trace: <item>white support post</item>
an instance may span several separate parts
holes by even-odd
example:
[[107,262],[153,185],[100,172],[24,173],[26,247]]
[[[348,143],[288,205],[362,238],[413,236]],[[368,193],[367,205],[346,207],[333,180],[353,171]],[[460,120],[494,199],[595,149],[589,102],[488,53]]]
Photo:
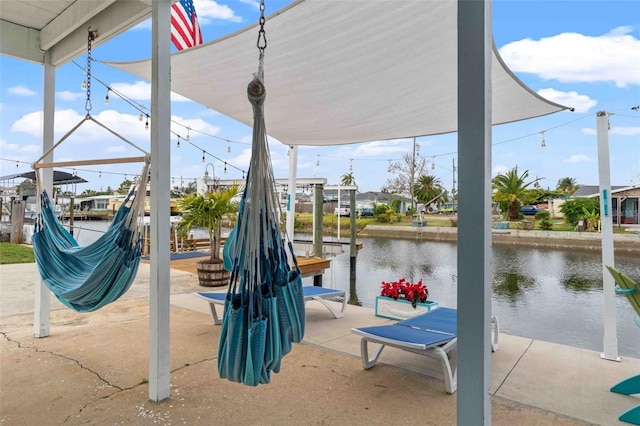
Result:
[[615,289],[615,281],[607,269],[606,265],[615,266],[614,259],[612,207],[610,176],[610,167],[608,133],[609,125],[609,114],[600,110],[596,115],[597,127],[598,162],[599,175],[600,197],[601,243],[604,305],[604,324],[603,351],[601,358],[620,362],[617,349],[616,318]]
[[458,135],[459,185],[457,279],[458,386],[457,395],[457,423],[461,425],[491,425],[490,393],[491,379],[491,345],[490,341],[491,295],[492,278],[490,265],[491,249],[490,209],[491,197],[491,72],[492,45],[491,24],[491,1],[458,0],[458,32]]
[[151,191],[150,208],[151,212],[150,247],[150,283],[149,306],[150,312],[149,359],[149,399],[155,403],[170,397],[170,268],[169,264],[170,260],[169,234],[170,228],[170,124],[171,114],[170,91],[170,14],[171,0],[158,0],[152,2],[152,62],[151,95]]
[[[43,106],[43,152],[47,152],[54,144],[54,125],[55,103],[55,68],[51,63],[50,52],[46,51],[44,57],[44,83]],[[50,291],[42,281],[38,272],[34,275],[35,285],[34,329],[34,337],[39,338],[50,336]],[[53,198],[53,169],[35,170],[40,173],[42,188],[46,190],[49,195]],[[46,156],[45,160],[49,162],[53,160],[53,151]]]
[[[296,198],[297,161],[298,146],[289,146],[289,166],[288,187],[287,196],[286,223],[285,228],[288,236],[293,242],[294,236],[295,210]],[[290,259],[291,263],[292,259]]]
[[338,198],[337,196],[338,204],[338,211],[339,213],[337,219],[337,237],[338,241],[340,240],[341,236],[341,218],[342,214],[341,207],[341,192],[340,188],[341,186],[341,182],[340,184],[339,182],[337,192]]

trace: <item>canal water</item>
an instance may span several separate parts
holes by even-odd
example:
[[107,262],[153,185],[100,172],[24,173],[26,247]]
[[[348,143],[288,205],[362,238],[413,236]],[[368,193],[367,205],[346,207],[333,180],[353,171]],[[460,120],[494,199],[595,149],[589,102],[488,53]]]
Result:
[[[507,246],[495,245],[492,250],[493,283],[492,310],[499,318],[501,329],[505,333],[599,351],[603,350],[603,295],[601,257],[600,252],[577,250],[559,250],[521,246]],[[357,237],[364,247],[357,254],[356,283],[357,299],[366,307],[373,308],[382,282],[403,278],[413,282],[422,279],[429,289],[429,299],[437,301],[442,306],[455,308],[457,303],[457,247],[455,243],[405,239]],[[635,312],[624,296],[616,296],[618,346],[620,355],[640,358],[640,330],[634,323]],[[324,273],[323,286],[349,291],[350,271],[349,247],[345,246],[345,252],[332,258],[331,267]],[[108,222],[77,222],[76,232],[79,243],[85,245],[94,240],[108,226]],[[640,283],[640,255],[616,255],[616,266]],[[309,235],[296,234],[296,238],[310,239]],[[311,278],[306,278],[304,284],[312,284]],[[195,237],[207,237],[204,232]]]
[[[559,250],[495,245],[492,250],[493,283],[492,312],[499,317],[501,330],[510,334],[599,351],[603,350],[603,294],[601,256],[599,252],[574,250]],[[393,281],[402,278],[415,283],[422,278],[429,291],[429,299],[436,301],[442,306],[455,308],[457,304],[457,247],[456,243],[386,238],[359,238],[364,247],[358,252],[356,273],[357,297],[363,306],[373,308],[383,281]],[[634,323],[635,312],[624,296],[616,296],[618,349],[620,354],[640,358],[640,330]],[[332,268],[325,273],[323,286],[349,290],[349,253],[346,245],[345,252],[332,258]],[[618,268],[634,279],[640,282],[640,259],[637,255],[623,256],[617,255],[615,260]]]

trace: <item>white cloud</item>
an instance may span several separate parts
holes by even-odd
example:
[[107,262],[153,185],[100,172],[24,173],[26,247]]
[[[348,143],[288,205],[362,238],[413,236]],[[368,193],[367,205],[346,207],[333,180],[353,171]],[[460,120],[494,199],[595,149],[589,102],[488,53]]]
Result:
[[7,153],[11,152],[12,153],[17,152],[21,149],[19,144],[12,143],[8,143],[3,139],[1,140],[0,141],[0,147],[2,152],[6,154]]
[[85,93],[81,92],[61,91],[56,93],[57,97],[62,100],[65,101],[74,101],[86,96]]
[[255,0],[238,0],[242,3],[248,4],[249,5],[257,9],[259,9],[260,3],[259,1]]
[[[128,83],[114,83],[109,86],[111,89],[120,93],[127,98],[139,101],[149,101],[151,98],[151,84],[144,81],[138,81],[132,84]],[[191,102],[191,100],[182,96],[172,92],[171,97],[171,102]]]
[[544,89],[540,89],[537,93],[544,98],[563,105],[574,108],[576,112],[581,113],[586,112],[597,104],[597,101],[591,99],[586,95],[581,95],[574,91],[566,92],[559,91],[551,88]]
[[340,156],[344,156],[344,158],[355,158],[370,157],[386,155],[393,156],[396,154],[409,152],[412,148],[412,145],[408,144],[406,139],[395,139],[397,140],[376,141],[359,144],[354,147],[353,146],[340,148]]
[[537,40],[525,39],[506,44],[498,51],[510,69],[516,72],[524,72],[536,74],[543,79],[554,79],[564,83],[583,82],[614,82],[617,87],[625,87],[631,84],[640,84],[640,41],[631,35],[632,27],[619,27],[606,34],[599,36],[588,36],[576,33],[565,33]]
[[17,85],[19,86],[12,87],[8,89],[8,92],[14,95],[21,96],[35,96],[37,93],[34,91],[26,87],[27,86]]
[[625,127],[613,126],[610,131],[610,134],[620,135],[627,136],[631,136],[640,135],[640,127]]
[[[0,151],[4,153],[9,153],[13,156],[23,154],[28,154],[30,155],[34,153],[38,152],[42,149],[34,144],[26,144],[26,145],[14,143],[9,143],[5,140],[3,138],[0,142]],[[16,159],[22,160],[24,157],[22,156]]]
[[11,132],[22,132],[37,137],[42,135],[42,111],[38,111],[27,114],[14,122],[11,128]]
[[[172,116],[171,130],[179,135],[184,139],[187,135],[187,128],[190,128],[189,137],[191,139],[203,136],[201,133],[205,133],[208,135],[216,135],[219,133],[220,129],[201,119],[188,119],[177,116]],[[181,125],[175,124],[180,123]]]
[[493,176],[495,176],[499,174],[502,174],[512,169],[512,167],[508,167],[504,165],[495,165],[497,166],[493,166],[492,171]]
[[589,162],[593,162],[594,160],[588,156],[584,154],[574,154],[569,157],[563,160],[562,161],[566,163],[574,163]]
[[126,152],[125,148],[123,145],[119,145],[117,146],[113,146],[107,147],[105,151],[111,153],[121,153]]
[[205,25],[214,20],[220,20],[234,22],[242,22],[242,18],[236,15],[234,11],[229,7],[225,5],[222,5],[213,0],[194,0],[194,6],[201,26]]
[[[105,149],[114,144],[124,144],[124,141],[120,141],[107,131],[94,123],[80,121],[86,116],[71,109],[55,111],[55,132],[54,139],[57,141],[75,126],[82,123],[63,145],[78,143],[84,144],[91,140],[91,147],[99,146],[96,143],[101,143],[101,148]],[[148,146],[149,136],[149,131],[144,129],[144,123],[140,123],[137,115],[123,114],[113,110],[106,110],[93,117],[102,124],[128,140],[137,140],[144,141]],[[37,111],[25,115],[12,124],[11,132],[21,132],[38,138],[42,138],[42,111]]]
[[[614,126],[610,128],[609,134],[625,136],[631,136],[640,135],[640,127],[628,127]],[[596,129],[592,128],[582,128],[581,131],[583,134],[590,135],[597,135]]]

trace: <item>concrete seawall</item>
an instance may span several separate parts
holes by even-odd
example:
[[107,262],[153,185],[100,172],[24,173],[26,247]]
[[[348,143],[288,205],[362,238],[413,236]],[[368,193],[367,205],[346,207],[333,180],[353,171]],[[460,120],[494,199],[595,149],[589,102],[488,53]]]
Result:
[[[498,230],[492,229],[492,240],[494,244],[515,245],[524,245],[538,247],[569,249],[601,250],[601,233],[567,232],[532,230]],[[383,225],[368,225],[357,235],[365,237],[389,237],[457,242],[457,227],[418,227]],[[614,234],[614,248],[617,253],[640,253],[640,234]]]

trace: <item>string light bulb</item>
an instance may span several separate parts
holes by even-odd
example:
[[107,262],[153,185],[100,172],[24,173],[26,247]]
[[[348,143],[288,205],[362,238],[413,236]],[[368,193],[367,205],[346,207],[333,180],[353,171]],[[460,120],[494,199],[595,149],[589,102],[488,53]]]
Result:
[[177,138],[177,148],[180,148],[181,147],[180,142],[180,135],[178,135]]
[[185,140],[188,142],[190,142],[190,127],[187,127],[187,134]]
[[148,130],[149,128],[149,117],[148,115],[146,116],[145,129]]
[[544,134],[546,132],[543,132],[545,131],[541,132],[542,136],[541,145],[542,148],[546,147],[546,142]]
[[87,86],[87,82],[85,78],[82,82],[81,87],[84,90],[86,90]]
[[225,161],[224,166],[224,172],[226,175],[227,171],[227,164]]
[[228,142],[227,153],[231,153],[231,150],[229,141],[226,142]]
[[109,104],[109,96],[110,88],[107,88],[107,90],[106,95],[104,101],[106,106],[107,105]]
[[353,159],[350,159],[350,163],[349,170],[351,172],[353,171],[353,167],[352,165]]
[[242,174],[242,179],[245,179],[245,173],[243,169]]
[[99,178],[101,178],[102,174],[101,176],[101,171],[99,171]]
[[319,167],[320,165],[319,157],[320,157],[318,153],[317,156],[316,166]]
[[139,117],[139,121],[142,122],[143,120],[143,114],[144,113],[140,112]]
[[205,158],[205,152],[203,149],[202,154],[202,162],[204,163],[206,161]]

